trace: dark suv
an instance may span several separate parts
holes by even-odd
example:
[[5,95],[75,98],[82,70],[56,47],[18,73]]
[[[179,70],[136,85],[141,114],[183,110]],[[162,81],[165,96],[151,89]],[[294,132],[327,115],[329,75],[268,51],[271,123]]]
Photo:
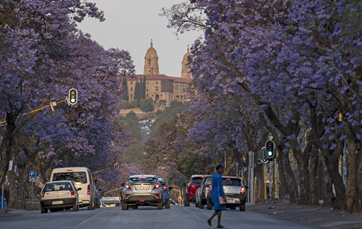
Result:
[[192,175],[188,184],[184,183],[184,186],[186,186],[186,189],[184,199],[184,206],[190,206],[191,201],[192,202],[195,203],[196,199],[196,192],[200,185],[200,184],[204,178],[204,175]]
[[163,208],[163,190],[160,182],[157,176],[153,175],[136,175],[134,176],[130,176],[123,189],[121,193],[122,203],[122,210],[128,210],[129,207],[136,209],[140,206],[157,206],[158,210]]

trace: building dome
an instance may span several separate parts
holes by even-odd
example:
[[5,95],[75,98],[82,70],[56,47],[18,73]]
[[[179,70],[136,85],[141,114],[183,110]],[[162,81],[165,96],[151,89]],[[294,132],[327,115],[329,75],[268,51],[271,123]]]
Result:
[[191,54],[189,51],[189,46],[187,49],[187,53],[184,55],[183,60],[184,61],[188,61],[188,57],[192,55]]
[[151,40],[151,45],[149,49],[148,49],[146,53],[146,57],[151,56],[157,56],[157,52],[153,47],[153,43]]

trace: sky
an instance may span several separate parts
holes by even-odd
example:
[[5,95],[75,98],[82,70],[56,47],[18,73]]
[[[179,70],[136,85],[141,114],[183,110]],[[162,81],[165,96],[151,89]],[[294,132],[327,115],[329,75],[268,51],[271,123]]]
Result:
[[144,66],[144,58],[147,50],[150,46],[151,39],[153,39],[153,46],[156,50],[159,58],[159,73],[177,77],[181,77],[181,63],[184,55],[187,51],[187,45],[191,46],[194,42],[203,33],[199,32],[190,32],[177,36],[174,34],[175,30],[167,28],[168,22],[167,17],[162,17],[158,15],[161,11],[162,7],[169,8],[174,4],[184,2],[187,0],[86,0],[89,2],[94,2],[98,8],[104,12],[106,21],[102,22],[91,18],[87,18],[77,26],[82,31],[91,35],[92,39],[96,41],[106,49],[113,48],[117,48],[129,51],[135,64],[137,74],[143,74]]

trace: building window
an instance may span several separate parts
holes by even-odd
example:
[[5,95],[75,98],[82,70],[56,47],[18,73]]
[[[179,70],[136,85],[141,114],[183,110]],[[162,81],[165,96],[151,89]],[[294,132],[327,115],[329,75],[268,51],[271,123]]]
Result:
[[158,82],[155,83],[158,84]]
[[149,97],[148,93],[147,95],[147,99]]
[[130,89],[131,93],[133,90],[132,86]]
[[132,99],[133,98],[133,94],[130,94],[130,98]]
[[150,82],[147,82],[147,86],[149,83]]
[[146,89],[147,93],[149,90],[150,89]]
[[133,83],[134,82],[130,82],[131,86]]
[[152,61],[153,60],[149,59],[149,65],[151,65]]
[[158,89],[156,89],[156,92],[158,92]]

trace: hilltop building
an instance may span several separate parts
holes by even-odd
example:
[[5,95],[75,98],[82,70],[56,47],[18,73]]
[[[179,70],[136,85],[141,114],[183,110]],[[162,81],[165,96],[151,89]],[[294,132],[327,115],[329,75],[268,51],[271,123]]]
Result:
[[150,47],[147,51],[145,57],[144,74],[137,74],[135,78],[128,78],[127,81],[128,95],[129,101],[134,100],[135,96],[135,88],[136,82],[146,79],[145,98],[152,98],[154,102],[159,102],[163,100],[168,106],[171,101],[175,100],[184,102],[187,101],[187,89],[193,78],[189,68],[187,64],[188,63],[188,59],[191,55],[188,48],[186,53],[183,58],[182,62],[182,66],[181,77],[173,77],[162,74],[159,73],[158,56],[156,51],[153,46],[152,40]]

